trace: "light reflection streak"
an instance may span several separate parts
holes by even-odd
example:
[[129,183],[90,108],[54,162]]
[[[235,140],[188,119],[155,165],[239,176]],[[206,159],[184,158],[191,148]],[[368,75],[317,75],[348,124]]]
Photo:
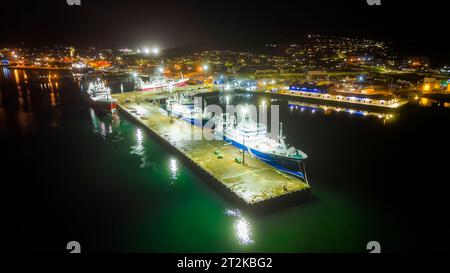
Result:
[[21,84],[20,83],[20,78],[18,72],[18,70],[16,69],[14,69],[14,77],[17,85]]
[[235,234],[238,240],[239,244],[244,245],[249,245],[254,244],[254,240],[251,238],[253,234],[251,225],[238,209],[233,210],[228,208],[225,212],[225,214],[234,218],[235,218],[233,226],[234,226],[234,228]]
[[241,244],[246,245],[252,244],[255,242],[250,238],[252,234],[250,225],[246,219],[244,218],[239,218],[235,224],[235,228],[237,236]]
[[136,137],[137,139],[138,145],[142,145],[143,136],[142,134],[142,130],[139,128],[138,128],[136,133]]
[[148,161],[148,156],[146,152],[146,148],[143,145],[143,135],[142,131],[139,127],[136,132],[136,138],[137,142],[136,145],[132,146],[131,145],[131,149],[130,154],[133,154],[139,156],[141,160],[141,163],[140,168],[146,168],[149,166],[153,166],[153,169],[156,170],[156,167],[154,163]]
[[[176,159],[172,159],[174,158],[170,159],[170,165],[171,179],[173,180],[177,180],[178,176],[178,168]],[[173,181],[169,184],[171,185],[175,182]]]
[[10,70],[8,68],[4,67],[3,68],[3,74],[5,79],[8,80],[10,79]]
[[102,137],[105,140],[108,134],[113,132],[112,128],[112,124],[108,122],[108,123],[103,121],[97,117],[97,116],[94,109],[90,108],[89,111],[90,111],[90,115],[93,126],[93,129],[94,133],[99,133]]

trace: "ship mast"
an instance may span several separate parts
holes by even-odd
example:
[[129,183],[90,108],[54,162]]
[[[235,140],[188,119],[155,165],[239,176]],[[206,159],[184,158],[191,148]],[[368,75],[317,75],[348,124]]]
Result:
[[285,137],[283,135],[283,129],[282,122],[280,122],[280,133],[278,137],[279,139],[279,143],[284,147],[285,147],[285,143],[284,141]]
[[206,116],[207,112],[207,104],[206,99],[203,101],[204,103],[203,115]]

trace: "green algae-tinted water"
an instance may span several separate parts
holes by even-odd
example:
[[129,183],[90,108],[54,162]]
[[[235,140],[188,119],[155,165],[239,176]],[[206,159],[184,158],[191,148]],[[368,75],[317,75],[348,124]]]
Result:
[[[58,85],[40,85],[49,81],[37,77],[48,72],[27,72],[27,83],[21,71],[2,70],[1,77],[0,133],[3,148],[2,171],[9,198],[12,248],[39,251],[64,251],[67,241],[78,240],[85,252],[358,252],[364,252],[368,241],[378,240],[384,251],[443,250],[447,237],[443,223],[445,181],[439,178],[445,163],[437,159],[434,154],[447,152],[448,148],[439,145],[439,137],[444,131],[443,125],[450,115],[446,109],[422,108],[415,105],[408,106],[392,121],[385,123],[378,118],[343,113],[289,109],[287,101],[272,101],[280,106],[287,141],[310,155],[307,168],[313,194],[313,200],[260,215],[238,210],[230,200],[215,190],[174,154],[170,152],[122,115],[104,116],[97,114],[82,103],[78,83],[64,73],[58,73]],[[250,103],[258,101],[260,97],[232,96],[233,103]],[[110,83],[117,90],[118,83]],[[212,103],[219,98],[208,98]]]

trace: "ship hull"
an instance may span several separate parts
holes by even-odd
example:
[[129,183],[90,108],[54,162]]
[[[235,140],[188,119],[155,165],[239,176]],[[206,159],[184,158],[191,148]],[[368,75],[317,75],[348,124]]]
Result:
[[188,117],[182,114],[175,111],[171,112],[172,111],[167,111],[174,116],[183,120],[189,123],[198,127],[203,127],[203,126],[208,120],[209,119],[200,118]]
[[305,175],[303,170],[303,164],[304,160],[287,157],[281,156],[274,154],[267,153],[245,146],[241,143],[222,134],[220,134],[225,142],[230,143],[237,148],[251,153],[255,157],[272,166],[281,171],[294,176],[298,178],[305,179]]
[[86,92],[85,97],[85,98],[89,105],[96,110],[108,113],[112,113],[116,112],[117,108],[117,102],[113,101],[93,100]]

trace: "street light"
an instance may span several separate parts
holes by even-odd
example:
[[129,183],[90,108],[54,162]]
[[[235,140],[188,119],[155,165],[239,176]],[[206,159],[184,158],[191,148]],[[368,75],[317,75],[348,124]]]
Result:
[[209,65],[204,64],[206,65],[202,65],[204,66],[202,67],[204,72],[205,82],[203,83],[206,83],[206,73],[209,67],[207,66]]
[[149,54],[150,50],[148,48],[144,48],[144,52],[145,54]]
[[152,53],[155,55],[157,55],[159,53],[159,49],[155,47],[152,49]]
[[158,70],[161,74],[162,73],[164,72],[164,68],[163,67],[159,67]]

